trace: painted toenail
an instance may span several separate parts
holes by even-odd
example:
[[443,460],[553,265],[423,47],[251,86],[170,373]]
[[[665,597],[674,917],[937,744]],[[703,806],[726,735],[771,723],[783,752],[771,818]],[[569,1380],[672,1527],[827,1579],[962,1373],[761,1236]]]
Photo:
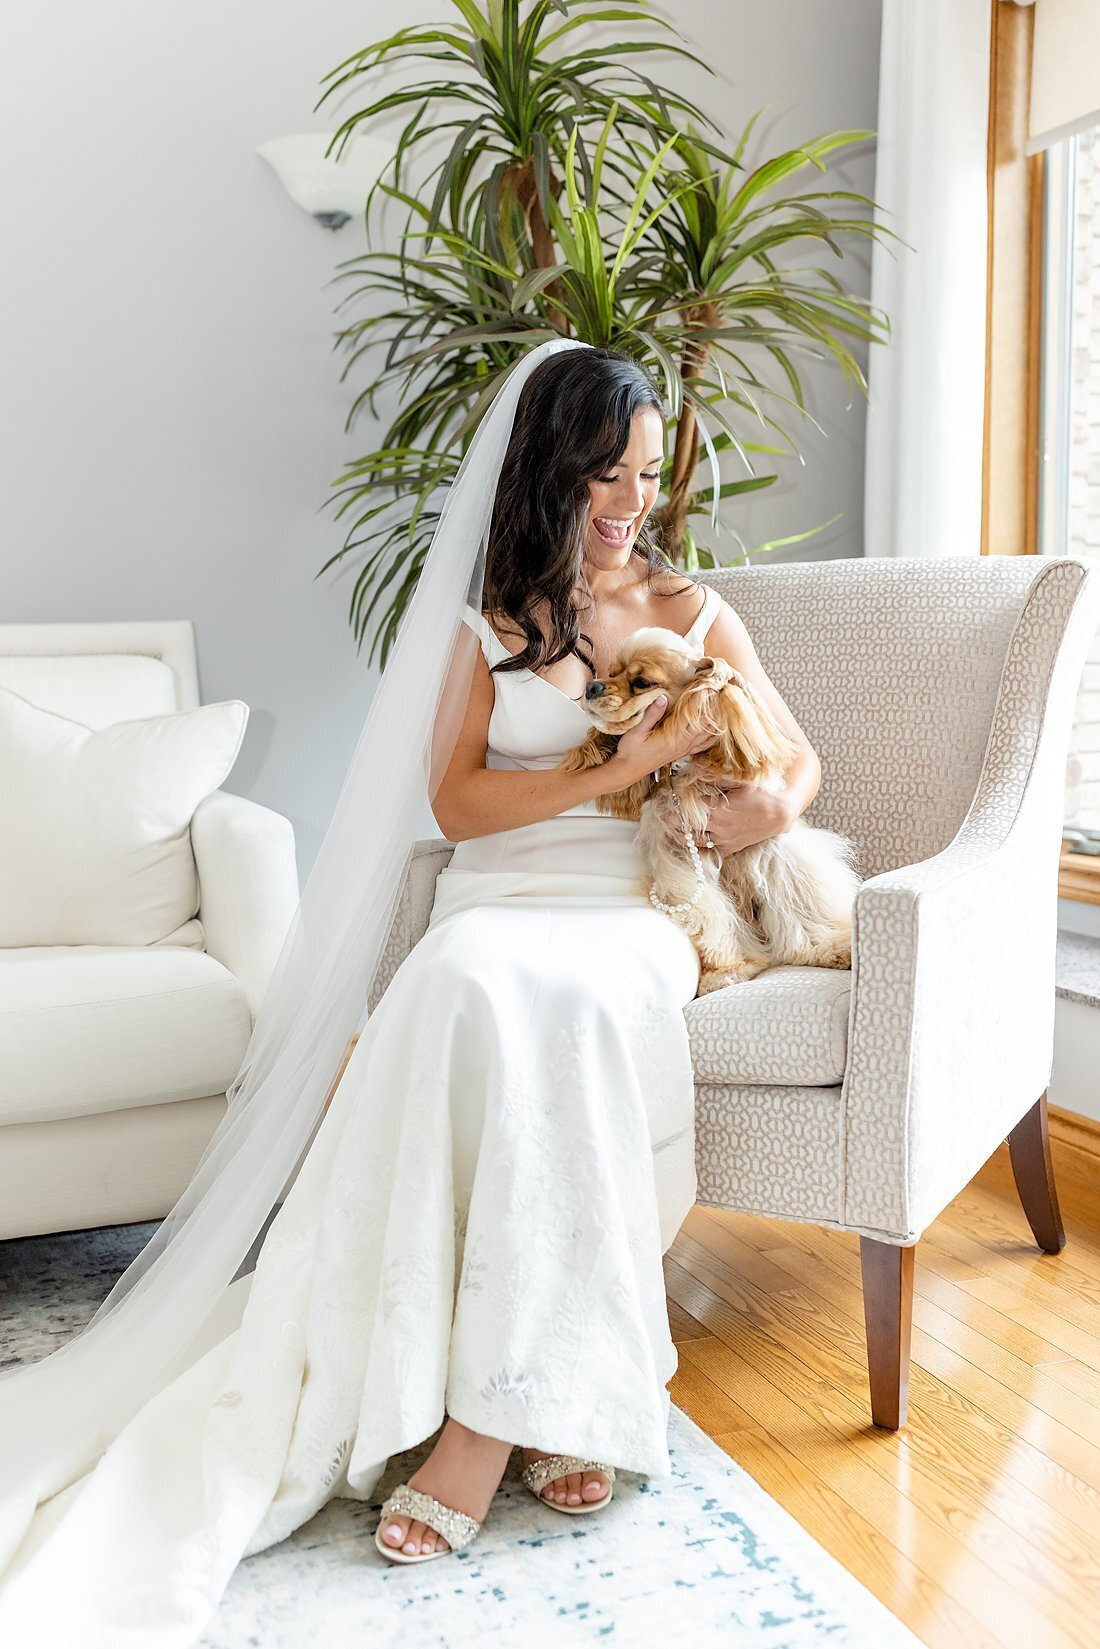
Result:
[[410,1541],[404,1545],[403,1550],[407,1553],[412,1554],[416,1554],[416,1546],[414,1542]]
[[402,1532],[399,1526],[395,1525],[390,1525],[385,1532],[385,1537],[391,1540],[400,1540]]

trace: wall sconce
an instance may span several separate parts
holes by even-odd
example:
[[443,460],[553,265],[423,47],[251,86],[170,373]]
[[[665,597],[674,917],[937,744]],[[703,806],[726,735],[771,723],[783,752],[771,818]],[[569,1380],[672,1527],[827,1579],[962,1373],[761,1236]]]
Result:
[[325,155],[333,133],[311,133],[269,140],[255,151],[270,164],[294,201],[327,227],[335,231],[364,209],[366,195],[395,152],[396,145],[385,139],[357,134],[346,141],[341,158]]

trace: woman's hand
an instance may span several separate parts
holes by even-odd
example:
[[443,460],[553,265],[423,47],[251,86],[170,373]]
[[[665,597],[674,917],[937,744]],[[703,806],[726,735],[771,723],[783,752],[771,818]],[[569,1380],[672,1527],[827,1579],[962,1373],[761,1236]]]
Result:
[[[774,837],[788,830],[799,815],[795,804],[787,792],[771,792],[749,782],[730,781],[722,797],[708,811],[708,834],[720,856],[724,858],[749,846]],[[662,811],[661,817],[672,827],[680,823],[674,808],[671,812]]]
[[716,739],[715,733],[681,730],[657,725],[667,708],[667,695],[659,695],[647,707],[639,723],[619,738],[616,754],[604,766],[609,777],[615,774],[615,789],[624,789],[669,763],[708,748]]

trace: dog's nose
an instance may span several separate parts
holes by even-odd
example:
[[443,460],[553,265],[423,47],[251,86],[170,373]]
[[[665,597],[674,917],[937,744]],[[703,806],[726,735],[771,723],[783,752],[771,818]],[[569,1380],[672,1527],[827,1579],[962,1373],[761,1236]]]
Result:
[[592,682],[586,687],[585,696],[587,700],[593,700],[603,695],[606,691],[606,684],[598,680]]

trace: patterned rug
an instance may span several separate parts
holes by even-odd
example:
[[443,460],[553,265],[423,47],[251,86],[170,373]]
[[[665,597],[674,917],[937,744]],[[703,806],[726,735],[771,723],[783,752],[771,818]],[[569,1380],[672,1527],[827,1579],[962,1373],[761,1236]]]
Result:
[[[376,1551],[372,1538],[384,1499],[429,1453],[435,1437],[391,1460],[371,1502],[336,1497],[282,1543],[242,1560],[198,1649],[302,1649],[314,1642],[397,1644],[413,1649],[529,1649],[563,1641],[683,1649],[915,1649],[919,1641],[674,1404],[668,1431],[673,1478],[659,1483],[620,1471],[611,1505],[590,1517],[566,1517],[537,1502],[520,1481],[521,1454],[515,1450],[480,1535],[468,1550],[422,1565],[392,1565]],[[153,1223],[0,1243],[0,1283],[4,1297],[0,1368],[42,1356],[87,1320],[112,1283],[156,1229]]]

